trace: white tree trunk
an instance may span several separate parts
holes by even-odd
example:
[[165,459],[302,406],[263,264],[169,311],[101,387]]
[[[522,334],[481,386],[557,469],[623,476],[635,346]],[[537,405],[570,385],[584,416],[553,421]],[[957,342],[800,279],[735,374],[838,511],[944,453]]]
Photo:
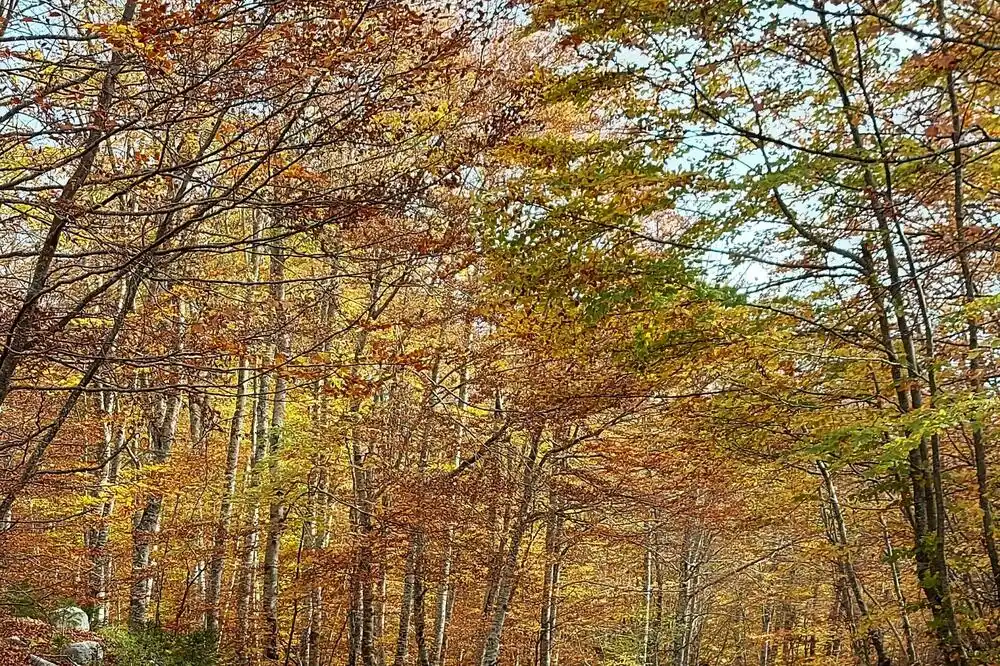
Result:
[[270,392],[270,375],[263,369],[271,365],[270,354],[260,357],[253,417],[252,440],[252,453],[250,457],[246,485],[248,499],[246,537],[242,548],[237,594],[237,623],[236,650],[238,663],[245,665],[251,662],[251,644],[253,636],[251,619],[254,603],[254,593],[259,542],[260,513],[257,494],[260,484],[260,467],[266,455],[269,419],[268,412],[268,396]]
[[206,586],[206,628],[218,641],[220,630],[220,610],[219,606],[225,559],[233,511],[233,499],[235,495],[242,437],[244,416],[247,400],[247,370],[244,361],[240,358],[236,379],[236,402],[230,428],[226,459],[225,480],[213,545],[212,557],[208,569],[208,578]]
[[108,597],[111,573],[111,562],[107,547],[109,536],[109,520],[113,512],[115,503],[114,494],[108,494],[108,488],[116,483],[120,467],[120,453],[125,446],[126,432],[124,425],[115,422],[115,415],[118,410],[117,397],[111,390],[102,390],[99,395],[101,409],[104,414],[103,435],[96,457],[101,466],[95,473],[96,481],[92,496],[101,500],[97,526],[89,528],[85,534],[85,542],[91,554],[91,566],[89,578],[89,593],[93,605],[92,624],[97,628],[108,622]]
[[[269,506],[263,569],[262,596],[267,634],[264,653],[265,660],[277,661],[279,657],[278,599],[279,593],[279,553],[280,539],[284,524],[285,507],[280,494],[272,491]],[[271,269],[272,295],[276,312],[277,335],[276,340],[276,363],[286,363],[290,354],[291,338],[285,316],[284,254],[280,244],[271,255]],[[273,488],[279,488],[279,453],[281,448],[286,407],[287,391],[286,372],[279,366],[276,370],[271,426],[268,445],[269,474]]]
[[[130,594],[129,625],[136,628],[143,626],[147,619],[153,584],[152,559],[153,541],[159,530],[163,504],[163,494],[155,490],[148,498],[133,530],[132,586]],[[161,394],[158,399],[154,421],[150,424],[151,460],[156,465],[162,465],[168,460],[176,434],[182,396],[174,390],[165,395]]]

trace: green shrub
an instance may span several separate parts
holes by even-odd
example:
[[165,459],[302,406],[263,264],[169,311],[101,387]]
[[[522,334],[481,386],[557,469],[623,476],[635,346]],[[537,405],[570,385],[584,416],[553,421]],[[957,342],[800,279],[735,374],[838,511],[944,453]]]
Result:
[[117,666],[216,666],[218,662],[214,636],[209,632],[204,630],[183,634],[172,633],[157,627],[151,626],[138,630],[130,630],[124,627],[114,626],[102,629],[98,632],[103,638],[107,657]]

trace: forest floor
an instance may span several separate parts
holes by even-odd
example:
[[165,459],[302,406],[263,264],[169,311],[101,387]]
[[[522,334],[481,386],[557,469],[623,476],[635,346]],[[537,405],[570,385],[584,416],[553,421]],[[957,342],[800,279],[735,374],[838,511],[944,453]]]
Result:
[[60,666],[68,666],[71,662],[60,654],[60,645],[80,641],[101,641],[100,637],[92,632],[73,630],[59,629],[41,620],[8,616],[0,616],[0,666],[23,666],[30,663],[29,656],[33,654]]

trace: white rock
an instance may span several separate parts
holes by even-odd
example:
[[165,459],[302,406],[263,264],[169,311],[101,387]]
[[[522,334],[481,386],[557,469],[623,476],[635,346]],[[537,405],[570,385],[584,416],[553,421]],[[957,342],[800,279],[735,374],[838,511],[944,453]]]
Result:
[[51,616],[54,626],[61,629],[66,629],[86,631],[90,631],[90,622],[86,612],[79,608],[74,606],[70,606],[54,611]]
[[56,666],[55,664],[40,657],[33,655],[29,655],[29,661],[32,666]]
[[73,662],[82,666],[96,666],[102,663],[103,659],[103,649],[100,643],[93,641],[82,641],[67,645],[62,653]]

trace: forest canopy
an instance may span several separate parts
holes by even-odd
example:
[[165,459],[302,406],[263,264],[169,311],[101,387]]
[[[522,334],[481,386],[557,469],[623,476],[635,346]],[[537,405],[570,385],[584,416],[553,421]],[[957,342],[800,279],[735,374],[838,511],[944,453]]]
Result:
[[707,666],[1000,664],[1000,552],[997,542],[1000,285],[1000,4],[978,0],[511,0],[5,0],[0,3],[0,620],[0,664],[315,666]]

